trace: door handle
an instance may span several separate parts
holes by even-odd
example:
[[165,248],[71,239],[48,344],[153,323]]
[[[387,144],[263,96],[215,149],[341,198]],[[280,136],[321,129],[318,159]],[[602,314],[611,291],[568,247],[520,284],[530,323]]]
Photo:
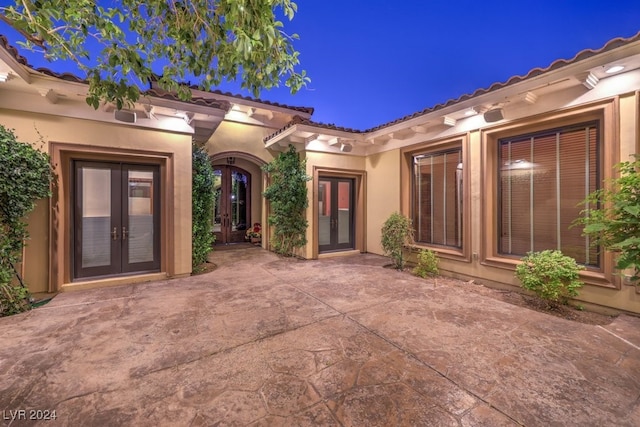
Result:
[[122,240],[127,240],[127,236],[129,233],[126,228],[126,227],[123,226],[122,229]]
[[111,232],[112,240],[116,241],[117,239],[118,241],[117,227],[113,227],[113,231]]

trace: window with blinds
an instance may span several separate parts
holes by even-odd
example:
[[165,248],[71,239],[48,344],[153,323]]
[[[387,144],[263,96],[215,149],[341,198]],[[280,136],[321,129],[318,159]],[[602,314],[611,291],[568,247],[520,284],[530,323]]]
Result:
[[413,179],[414,183],[412,195],[413,202],[412,207],[413,224],[416,231],[415,238],[417,242],[458,248],[462,248],[462,200],[463,171],[462,156],[462,148],[442,152],[417,155],[413,156],[414,174]]
[[587,206],[579,205],[589,193],[599,188],[600,178],[600,126],[598,121],[597,121],[499,140],[498,186],[499,202],[498,210],[499,254],[524,256],[529,251],[558,249],[582,264],[596,267],[600,265],[597,248],[591,246],[588,238],[583,236],[581,227],[570,227],[573,222]]

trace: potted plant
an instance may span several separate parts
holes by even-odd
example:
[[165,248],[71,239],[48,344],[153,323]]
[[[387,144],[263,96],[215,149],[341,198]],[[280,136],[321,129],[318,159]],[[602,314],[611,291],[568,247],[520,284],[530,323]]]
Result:
[[246,232],[245,239],[250,241],[252,243],[260,243],[261,241],[261,224],[256,222],[257,223],[254,223],[252,227],[248,228]]

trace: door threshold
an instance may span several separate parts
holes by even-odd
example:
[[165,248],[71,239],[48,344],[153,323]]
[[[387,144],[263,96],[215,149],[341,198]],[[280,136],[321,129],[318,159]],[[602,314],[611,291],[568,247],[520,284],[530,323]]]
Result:
[[361,253],[361,251],[356,249],[351,250],[338,251],[319,253],[318,255],[318,259],[345,256],[355,255]]
[[93,279],[89,279],[81,281],[66,283],[61,285],[59,291],[63,292],[81,290],[93,289],[107,287],[126,285],[165,280],[169,277],[166,272],[159,272],[155,273],[149,273],[136,275],[120,276],[115,276],[107,278]]

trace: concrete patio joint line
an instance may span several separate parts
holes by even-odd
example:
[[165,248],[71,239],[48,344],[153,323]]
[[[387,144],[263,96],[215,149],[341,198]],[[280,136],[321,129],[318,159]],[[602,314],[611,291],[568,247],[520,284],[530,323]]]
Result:
[[640,347],[622,337],[611,331],[605,328],[601,325],[597,325],[597,327],[617,338],[619,339],[630,346],[640,351]]
[[392,346],[396,348],[408,356],[429,369],[430,369],[457,387],[473,396],[490,407],[494,409],[515,423],[520,426],[525,426],[521,422],[511,416],[482,397],[458,383],[437,369],[421,359],[413,353],[402,347],[398,344],[364,325],[345,313],[345,317],[372,334],[376,336]]

